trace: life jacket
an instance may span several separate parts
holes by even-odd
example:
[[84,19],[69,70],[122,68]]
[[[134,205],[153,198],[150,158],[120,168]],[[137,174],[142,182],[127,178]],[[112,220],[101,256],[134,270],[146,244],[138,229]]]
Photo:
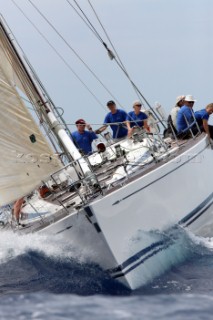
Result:
[[39,187],[39,193],[41,197],[41,198],[45,198],[51,194],[51,192],[49,188],[45,185],[41,185],[43,186]]

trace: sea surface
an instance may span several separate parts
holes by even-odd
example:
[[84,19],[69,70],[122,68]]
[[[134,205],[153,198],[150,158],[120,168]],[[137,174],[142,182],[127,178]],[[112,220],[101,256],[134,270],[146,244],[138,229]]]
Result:
[[[112,279],[102,270],[98,264],[90,260],[86,250],[80,252],[77,248],[63,241],[65,240],[46,237],[37,234],[20,236],[12,232],[0,230],[0,319],[19,319],[23,320],[36,319],[54,320],[65,319],[101,319],[105,320],[120,319],[213,319],[213,239],[205,239],[193,236],[186,232],[181,232],[182,241],[177,241],[177,247],[170,252],[170,256],[183,256],[177,263],[169,265],[171,259],[168,259],[168,271],[152,281],[150,284],[131,292]],[[174,237],[171,232],[170,237]]]

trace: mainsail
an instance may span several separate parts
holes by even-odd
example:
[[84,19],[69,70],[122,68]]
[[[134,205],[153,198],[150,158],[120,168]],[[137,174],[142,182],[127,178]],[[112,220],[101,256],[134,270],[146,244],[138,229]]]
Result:
[[34,95],[32,87],[29,80],[25,78],[24,73],[20,65],[19,59],[11,47],[2,24],[0,24],[0,146],[1,150],[0,163],[0,206],[10,203],[22,196],[27,194],[37,187],[54,172],[60,169],[62,166],[55,155],[53,150],[47,141],[21,98],[20,91],[33,102],[38,103],[38,96]]

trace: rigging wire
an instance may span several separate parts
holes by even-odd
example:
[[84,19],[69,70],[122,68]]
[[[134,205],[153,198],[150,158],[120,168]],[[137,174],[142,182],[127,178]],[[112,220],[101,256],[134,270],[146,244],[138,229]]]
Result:
[[[27,0],[34,8],[43,18],[51,27],[57,34],[80,60],[96,79],[115,100],[117,100],[96,75],[83,60],[71,46],[59,32],[53,25],[36,6],[31,0]],[[116,61],[118,65],[122,70],[129,80],[136,92],[140,94],[140,95],[149,107],[153,112],[159,121],[161,121],[161,120],[158,115],[148,102],[132,80],[131,79],[121,61],[119,57],[120,63],[117,59],[113,53],[108,49],[106,44],[103,41],[101,37],[99,37],[99,39],[104,45],[107,50],[110,54],[112,58]],[[96,13],[89,0],[88,0],[91,7],[103,29],[112,46],[114,47],[101,22]],[[99,35],[98,34],[96,30],[92,25],[90,22],[90,24],[95,31],[95,34]],[[75,0],[74,1],[78,7],[79,9],[80,7],[76,2]],[[66,1],[73,7],[68,0]],[[17,6],[14,2],[14,0],[11,1]],[[81,12],[83,12],[82,8],[81,10],[80,8]],[[88,27],[88,23],[85,22],[87,25]],[[85,17],[87,16],[83,13]],[[47,39],[45,40],[49,43]],[[56,49],[53,46],[54,50]],[[165,126],[163,123],[161,124]],[[88,17],[87,20],[89,21]],[[100,105],[102,106],[101,102]],[[92,30],[91,27],[90,30]]]
[[[33,0],[28,0],[28,1],[34,8],[42,17],[46,22],[55,32],[67,46],[75,55],[83,64],[87,69],[95,78],[108,93],[114,100],[119,101],[115,97],[104,84],[95,73],[88,65],[73,48],[68,42],[62,35],[54,26],[45,16],[32,1]],[[119,105],[121,104],[118,101]]]
[[[66,0],[67,2],[73,9],[77,14],[83,21],[87,26],[94,34],[97,38],[104,46],[106,48],[111,59],[114,59],[115,57],[112,51],[108,49],[107,45],[102,38],[86,15],[77,2],[78,1],[73,0],[78,8],[80,10],[84,17],[79,13],[75,7],[71,4],[69,0]],[[120,63],[124,69],[126,69],[125,68],[115,48],[110,39],[97,14],[94,9],[89,0],[88,1],[96,17],[102,28],[103,29],[106,36],[113,48],[113,49],[115,52]]]
[[[77,2],[78,1],[73,0],[80,11],[83,15],[83,16],[79,13],[77,9],[71,4],[69,0],[66,0],[67,2],[73,9],[77,14],[83,21],[87,26],[94,34],[97,38],[104,46],[107,49],[108,53],[109,56],[111,60],[115,58],[115,56],[112,51],[108,49],[107,45],[103,40],[100,35],[95,28],[91,22],[81,8]],[[90,2],[89,1],[90,6],[91,6],[94,13],[103,30],[114,50],[119,60],[119,61],[126,73],[127,75],[127,72],[122,62],[117,53],[115,48],[112,43],[106,31],[96,13]],[[133,89],[134,89],[136,94],[140,100],[140,96],[137,90],[136,90],[133,85]]]
[[83,15],[83,16],[79,13],[77,9],[71,4],[69,0],[65,0],[72,8],[83,21],[87,26],[102,43],[103,41],[103,40],[87,17],[83,11],[77,3],[75,0],[76,5],[79,9]]
[[24,11],[16,4],[15,0],[11,0],[13,3],[23,15],[34,28],[40,35],[51,48],[62,61],[74,75],[81,83],[86,89],[93,97],[100,106],[106,110],[106,108],[104,108],[102,103],[101,102],[97,97],[85,83],[74,70],[71,66],[64,58],[59,52],[51,43],[47,38],[38,28],[28,17]]
[[[109,36],[100,19],[101,18],[99,18],[97,13],[92,5],[90,0],[88,0],[88,2],[95,16],[103,30],[103,31],[105,34],[114,51],[119,61],[123,68],[124,69],[126,70],[118,54],[118,53],[115,48]],[[107,45],[103,42],[104,45],[107,50]],[[75,0],[73,1],[77,2]]]
[[[66,0],[66,1],[73,9],[77,14],[83,21],[87,26],[94,34],[97,38],[104,46],[107,50],[109,50],[107,47],[106,43],[104,41],[93,25],[79,5],[76,0],[73,0],[80,11],[83,15],[83,16],[79,13],[75,7],[71,4],[69,0]],[[93,12],[95,15],[105,34],[107,38],[112,46],[120,62],[124,69],[126,69],[125,68],[119,56],[108,35],[96,12],[93,7],[90,1],[88,0]],[[112,58],[114,58],[114,54],[112,52],[110,53],[108,52],[111,57],[112,54]]]
[[[22,100],[32,105],[32,102],[28,99],[24,98],[26,97],[20,96]],[[62,117],[64,113],[64,109],[61,107],[55,107],[59,110],[61,110],[61,115]],[[33,109],[33,105],[32,107],[26,106],[29,110],[31,110],[35,112],[34,107]]]
[[[97,13],[92,5],[90,0],[88,0],[88,2],[93,12],[101,27],[108,40],[112,47],[115,53],[115,54],[110,50],[105,42],[103,42],[103,44],[108,53],[109,56],[111,60],[115,59],[115,60],[130,81],[132,85],[132,82],[129,75],[128,74],[127,70],[121,60],[116,49],[111,40],[99,17]],[[133,88],[135,92],[139,99],[140,99],[140,95],[137,89],[133,84]],[[75,0],[73,1],[77,2]],[[117,60],[118,58],[118,62]],[[148,105],[149,107],[149,104]]]
[[[60,54],[55,48],[44,35],[35,25],[28,17],[20,7],[16,4],[14,0],[11,0],[14,4],[20,11],[28,21],[36,30],[44,39],[48,44],[62,60],[69,68],[69,69],[71,68],[71,70],[76,76],[86,87],[87,88],[86,83],[85,85],[78,76],[72,69],[65,59],[60,55]],[[29,67],[32,71],[34,75],[34,76],[44,91],[45,91],[45,88],[43,86],[43,85],[40,80],[36,74],[36,73],[29,61],[25,55],[25,59]],[[67,127],[69,124],[65,122],[64,121],[62,117],[63,113],[61,114],[60,115],[57,111],[59,117],[63,122],[69,133],[70,133],[69,129]],[[105,109],[102,104],[92,92],[88,89],[90,92],[103,108]],[[54,104],[49,96],[47,92],[46,93],[48,99],[52,104],[54,107]],[[19,46],[22,51],[23,51],[21,47]],[[58,111],[59,108],[57,108],[57,110]]]
[[[107,51],[109,56],[111,60],[116,59],[116,57],[117,56],[123,71],[125,70],[126,75],[127,73],[127,71],[124,66],[114,46],[103,25],[90,1],[88,0],[90,6],[97,19],[103,30],[113,49],[116,54],[116,56],[107,46],[107,45],[101,37],[94,26],[93,26],[91,22],[86,15],[79,5],[76,0],[73,0],[78,8],[81,12],[85,18],[85,20],[76,9],[70,2],[69,0],[66,0],[67,2],[74,10],[84,22],[88,27],[94,34],[97,38],[104,46]],[[135,90],[137,95],[139,96],[137,90]]]
[[[114,59],[117,64],[119,67],[124,73],[129,80],[138,97],[140,98],[141,97],[147,105],[152,111],[158,120],[162,123],[163,127],[165,127],[165,125],[161,120],[156,112],[152,107],[148,101],[133,81],[127,71],[117,53],[114,46],[111,41],[108,35],[95,10],[90,1],[91,0],[87,0],[98,21],[105,34],[111,45],[116,54],[116,55],[108,48],[106,43],[104,42],[99,34],[95,28],[89,20],[86,15],[77,3],[76,0],[73,0],[88,22],[84,21],[88,26],[88,23],[92,26],[93,32],[99,40],[104,46],[107,51],[110,58],[112,60]],[[69,0],[65,0],[69,3],[70,3]]]

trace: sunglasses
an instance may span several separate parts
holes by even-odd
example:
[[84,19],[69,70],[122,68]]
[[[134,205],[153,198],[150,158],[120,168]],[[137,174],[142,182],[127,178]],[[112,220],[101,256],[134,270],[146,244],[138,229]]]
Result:
[[143,105],[140,104],[136,104],[138,105],[134,105],[140,107]]

